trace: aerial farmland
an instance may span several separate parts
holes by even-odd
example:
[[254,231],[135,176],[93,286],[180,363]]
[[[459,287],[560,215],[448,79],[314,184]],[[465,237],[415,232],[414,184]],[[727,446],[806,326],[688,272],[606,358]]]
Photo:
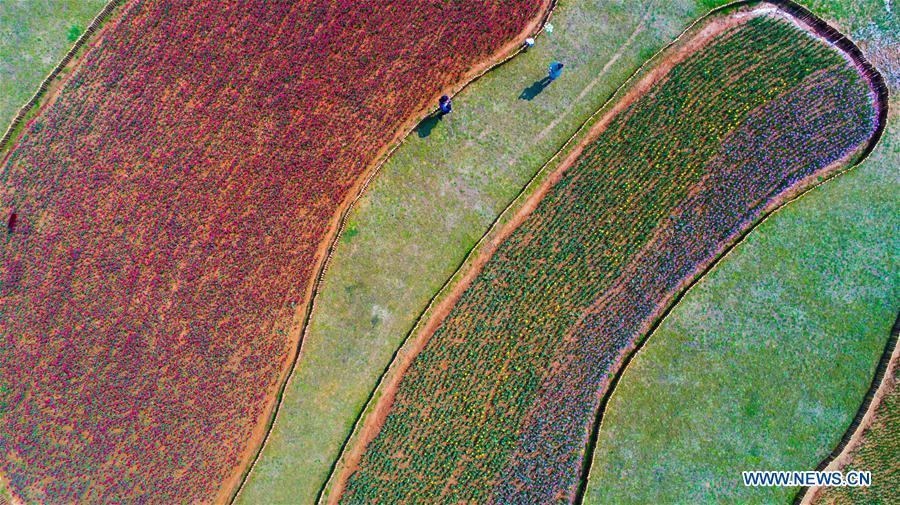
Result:
[[310,1],[22,0],[0,3],[0,234],[0,504],[466,504],[897,503],[900,477],[897,371],[900,360],[900,150],[896,95],[900,90],[900,15],[888,0],[360,0]]

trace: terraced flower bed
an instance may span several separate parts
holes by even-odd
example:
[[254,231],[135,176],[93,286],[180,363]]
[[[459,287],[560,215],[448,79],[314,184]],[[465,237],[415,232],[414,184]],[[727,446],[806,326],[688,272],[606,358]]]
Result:
[[0,217],[18,216],[14,231],[5,234],[0,259],[0,471],[17,498],[55,503],[105,501],[183,503],[227,497],[264,435],[274,400],[295,353],[313,278],[339,214],[377,158],[448,87],[457,86],[534,25],[547,2],[506,1],[240,2],[134,0],[72,75],[54,103],[33,122],[0,168]]
[[682,290],[767,212],[823,177],[855,162],[877,136],[882,118],[880,97],[866,73],[845,54],[804,28],[793,18],[769,6],[713,21],[664,58],[672,67],[648,76],[597,127],[594,136],[576,159],[570,161],[507,231],[508,235],[474,276],[462,284],[458,299],[447,314],[437,313],[432,329],[415,338],[428,340],[393,390],[383,393],[382,402],[391,402],[385,418],[369,418],[360,442],[366,446],[360,460],[347,464],[349,479],[337,481],[343,503],[392,502],[549,502],[574,500],[581,474],[585,451],[601,399],[624,358]]

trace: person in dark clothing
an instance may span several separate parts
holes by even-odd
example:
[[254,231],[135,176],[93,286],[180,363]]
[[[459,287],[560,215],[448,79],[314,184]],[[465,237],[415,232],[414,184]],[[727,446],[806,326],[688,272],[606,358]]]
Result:
[[439,100],[439,109],[441,115],[449,114],[452,110],[452,104],[451,99],[446,95],[442,95]]
[[551,82],[558,78],[561,74],[562,70],[564,66],[561,62],[555,61],[549,65],[549,72],[548,77]]
[[15,229],[17,220],[17,214],[14,212],[9,215],[7,226],[7,230],[9,234],[13,233]]

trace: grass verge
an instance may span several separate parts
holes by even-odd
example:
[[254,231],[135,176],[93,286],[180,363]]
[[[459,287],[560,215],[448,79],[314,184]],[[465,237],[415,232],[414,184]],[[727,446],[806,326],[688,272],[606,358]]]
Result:
[[[42,2],[26,1],[3,2],[0,12],[0,57],[0,132],[4,132],[24,104],[28,102],[50,72],[76,43],[95,17],[107,4],[109,0],[47,0]],[[18,130],[13,132],[12,138],[17,136]]]

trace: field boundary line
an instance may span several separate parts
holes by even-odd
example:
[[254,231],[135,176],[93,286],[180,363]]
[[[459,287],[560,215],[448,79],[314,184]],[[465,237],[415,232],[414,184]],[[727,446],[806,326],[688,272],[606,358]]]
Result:
[[[804,7],[790,0],[739,0],[712,10],[705,17],[720,14],[728,8],[769,3],[785,13],[803,29],[824,40],[848,57],[871,87],[876,95],[876,104],[879,108],[876,129],[864,148],[859,152],[852,155],[850,161],[836,160],[843,167],[831,171],[826,167],[808,177],[817,181],[804,188],[788,192],[762,212],[758,220],[737,236],[732,244],[726,247],[722,253],[711,261],[695,278],[676,293],[669,305],[651,325],[642,338],[636,341],[633,348],[622,357],[623,363],[610,381],[608,391],[601,400],[587,450],[585,462],[586,472],[583,476],[575,503],[582,505],[590,478],[591,464],[607,406],[616,392],[618,384],[635,357],[641,352],[657,330],[690,291],[702,282],[736,249],[743,243],[751,233],[777,213],[806,196],[813,190],[855,169],[865,161],[880,141],[887,124],[890,99],[888,89],[881,75],[852,40]],[[802,180],[794,184],[802,187]],[[890,349],[890,337],[887,344]]]
[[[71,63],[76,68],[81,59],[76,57],[86,55],[88,51],[78,55],[82,48],[90,49],[89,44],[101,40],[106,22],[112,19],[114,11],[128,0],[110,0],[91,22],[59,62],[42,81],[33,95],[18,111],[9,124],[0,140],[0,154],[7,150],[11,153],[20,133],[24,133],[28,120],[27,116],[34,112],[39,113],[42,107],[41,100],[46,98],[50,101],[55,93],[51,92],[52,83]],[[4,155],[1,163],[6,161]]]
[[[865,436],[876,419],[875,413],[882,403],[885,397],[897,387],[894,377],[900,362],[900,348],[897,344],[900,333],[900,313],[898,313],[883,352],[878,363],[869,388],[865,395],[861,404],[849,426],[836,446],[828,456],[819,463],[817,470],[822,471],[840,470],[850,463],[850,455],[863,444]],[[796,505],[812,505],[823,490],[823,486],[801,487],[797,493],[793,502]]]
[[[329,226],[329,237],[323,240],[324,254],[318,262],[306,303],[297,310],[304,313],[299,323],[295,313],[293,326],[299,327],[300,335],[294,352],[288,363],[286,377],[277,379],[281,383],[268,416],[262,441],[249,463],[242,466],[239,476],[239,484],[229,493],[228,499],[214,501],[232,504],[236,502],[269,442],[287,387],[291,382],[303,353],[303,347],[320,287],[331,261],[335,249],[343,233],[350,215],[358,202],[366,193],[369,186],[396,150],[402,146],[420,123],[435,113],[433,105],[439,95],[455,96],[488,73],[502,66],[524,50],[523,43],[525,35],[540,36],[558,0],[542,0],[541,13],[519,33],[492,55],[481,63],[476,63],[467,73],[463,80],[440,91],[428,102],[424,110],[401,124],[395,136],[375,158],[366,176],[361,179],[349,193],[349,197],[340,207]],[[320,497],[325,485],[317,493]],[[321,246],[318,255],[323,251]]]
[[[696,279],[676,295],[668,308],[651,326],[642,339],[636,343],[635,347],[623,357],[623,364],[611,380],[608,392],[601,402],[601,409],[598,416],[598,422],[596,432],[594,436],[594,447],[592,451],[596,449],[596,441],[602,428],[602,423],[607,406],[617,391],[617,387],[620,380],[627,372],[628,368],[636,357],[644,351],[647,344],[655,334],[658,329],[671,314],[688,293],[707,280],[710,275],[741,245],[746,242],[747,238],[763,224],[780,212],[809,195],[811,191],[856,169],[865,159],[849,164],[842,169],[836,171],[797,194],[784,200],[778,205],[764,214],[759,221],[752,225],[716,259],[709,264]],[[584,482],[585,487],[590,479],[589,474]],[[579,500],[576,504],[580,505],[584,502]]]

